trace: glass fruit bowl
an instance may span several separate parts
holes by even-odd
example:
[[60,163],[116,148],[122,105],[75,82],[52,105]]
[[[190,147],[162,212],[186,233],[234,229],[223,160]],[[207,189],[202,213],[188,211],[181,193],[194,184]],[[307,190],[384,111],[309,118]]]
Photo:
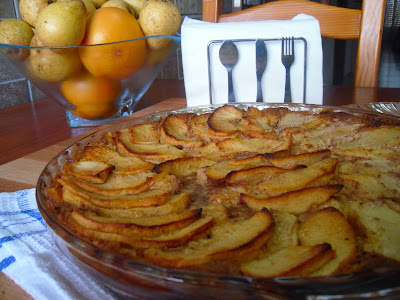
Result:
[[[96,125],[108,122],[119,117],[131,114],[137,104],[167,63],[169,57],[175,53],[180,44],[180,36],[158,35],[104,44],[63,47],[34,47],[4,44],[0,44],[0,54],[8,60],[45,94],[66,109],[68,122],[71,127]],[[150,41],[163,39],[163,47],[156,49],[148,46]]]
[[[176,111],[166,111],[127,121],[99,131],[81,140],[63,151],[53,159],[49,163],[40,175],[36,189],[36,197],[39,210],[48,227],[50,233],[61,252],[83,271],[91,275],[126,299],[130,298],[145,299],[279,299],[362,299],[366,298],[381,299],[397,299],[400,294],[399,278],[400,270],[395,267],[391,268],[386,266],[372,269],[368,271],[334,275],[309,277],[288,277],[264,278],[228,275],[204,272],[159,267],[116,254],[111,251],[98,247],[84,239],[60,221],[59,211],[54,208],[46,189],[55,185],[55,181],[62,172],[64,164],[74,158],[76,154],[81,152],[87,144],[98,140],[107,132],[113,132],[136,125],[150,123],[174,113],[188,113],[201,114],[213,112],[219,105],[212,105],[180,109]],[[288,105],[282,104],[253,103],[249,104],[243,103],[236,105],[241,108],[255,107],[260,108],[269,108],[286,107],[293,111],[307,111],[319,113],[330,109],[338,113],[346,112],[361,116],[365,116],[363,111],[351,109],[293,104]]]

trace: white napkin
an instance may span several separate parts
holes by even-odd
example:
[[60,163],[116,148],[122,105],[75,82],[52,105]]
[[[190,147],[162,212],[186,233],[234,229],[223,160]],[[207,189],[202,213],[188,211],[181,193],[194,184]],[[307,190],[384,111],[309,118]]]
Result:
[[[315,104],[322,104],[323,89],[322,60],[322,48],[319,21],[312,16],[301,14],[290,20],[278,21],[274,20],[266,21],[259,21],[210,23],[192,19],[186,17],[181,27],[181,37],[182,57],[185,88],[188,106],[206,105],[210,103],[207,50],[209,41],[216,40],[245,39],[273,39],[285,37],[302,37],[306,39],[307,43],[306,103]],[[236,43],[239,53],[239,61],[233,69],[233,84],[237,102],[254,102],[256,98],[255,42]],[[281,41],[266,42],[268,62],[262,80],[264,102],[270,102],[279,103],[284,101],[285,69],[281,61]],[[212,81],[212,97],[213,103],[227,103],[228,87],[227,71],[219,60],[219,50],[221,43],[213,43],[210,48],[211,75]],[[304,69],[304,43],[298,39],[295,43],[295,61],[292,66],[291,73],[292,98],[295,103],[303,103]]]
[[34,189],[18,191],[14,193],[0,193],[0,271],[4,273],[36,300],[73,299],[116,299],[115,295],[103,285],[84,273],[66,258],[57,248],[47,230],[44,222],[37,208]]

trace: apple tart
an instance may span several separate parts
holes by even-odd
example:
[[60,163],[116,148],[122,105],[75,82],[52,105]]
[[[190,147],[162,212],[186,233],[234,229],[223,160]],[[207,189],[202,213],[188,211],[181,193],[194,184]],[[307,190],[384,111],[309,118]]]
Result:
[[356,114],[328,109],[312,110],[295,110],[282,106],[262,108],[225,105],[212,110],[200,113],[176,112],[142,123],[108,132],[86,144],[64,163],[53,184],[44,191],[59,222],[75,235],[101,249],[138,261],[166,268],[201,271],[230,275],[241,275],[265,278],[295,276],[305,277],[359,272],[381,266],[400,267],[400,128],[398,120],[370,114]]

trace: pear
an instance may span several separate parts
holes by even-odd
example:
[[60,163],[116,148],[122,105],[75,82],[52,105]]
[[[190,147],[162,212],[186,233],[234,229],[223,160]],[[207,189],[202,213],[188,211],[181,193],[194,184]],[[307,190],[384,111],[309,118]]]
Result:
[[122,0],[124,1],[128,4],[129,8],[129,10],[135,17],[137,19],[139,18],[140,12],[142,8],[147,1],[148,0]]
[[96,8],[92,0],[82,0],[86,8],[87,14],[88,15],[89,15],[96,10]]
[[77,49],[75,48],[68,49],[62,53],[58,53],[46,48],[34,48],[37,47],[43,47],[44,45],[40,40],[36,34],[32,39],[31,44],[32,49],[30,50],[29,63],[30,64],[29,68],[34,75],[45,81],[56,82],[67,79],[81,70],[82,66]]
[[[6,19],[0,22],[0,43],[7,44],[16,45],[29,46],[34,33],[31,27],[28,23],[23,20],[15,19]],[[29,49],[15,48],[8,48],[8,54],[10,58],[18,60],[22,60],[29,55]]]
[[8,44],[17,45],[29,46],[32,39],[34,35],[34,33],[31,27],[28,23],[23,20],[17,19],[5,19],[0,22],[0,43]]
[[107,0],[92,0],[92,1],[96,8],[100,8],[106,1],[107,3]]
[[128,4],[125,1],[121,0],[108,0],[108,1],[104,3],[101,7],[114,7],[122,9],[128,12],[130,12]]
[[54,2],[56,2],[56,0],[20,0],[19,3],[19,8],[20,14],[23,20],[27,22],[30,26],[35,27],[34,24],[38,14],[43,8]]
[[[146,36],[161,35],[173,35],[179,30],[181,23],[181,15],[179,9],[171,1],[167,0],[148,0],[144,5],[141,10],[139,17],[139,22],[141,27],[143,31]],[[153,38],[147,40],[149,46],[153,49],[160,49],[168,45],[170,41],[169,39],[161,38]]]
[[49,5],[42,9],[36,19],[35,23],[36,33],[45,46],[50,47],[58,47],[79,45],[84,37],[85,32],[87,15],[86,8],[82,0],[58,0],[58,1]]

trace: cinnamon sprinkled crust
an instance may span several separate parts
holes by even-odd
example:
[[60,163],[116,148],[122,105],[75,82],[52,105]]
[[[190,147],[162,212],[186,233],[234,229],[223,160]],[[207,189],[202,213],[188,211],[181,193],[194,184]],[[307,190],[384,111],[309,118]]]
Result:
[[177,268],[260,277],[327,275],[360,271],[382,264],[400,267],[400,211],[398,203],[400,198],[400,127],[396,120],[324,110],[319,113],[304,111],[292,111],[286,108],[246,109],[225,105],[210,113],[197,115],[190,113],[174,114],[148,124],[141,124],[115,132],[108,132],[100,139],[91,143],[63,167],[64,172],[46,192],[61,221],[80,237],[98,246],[121,255],[167,268]]

